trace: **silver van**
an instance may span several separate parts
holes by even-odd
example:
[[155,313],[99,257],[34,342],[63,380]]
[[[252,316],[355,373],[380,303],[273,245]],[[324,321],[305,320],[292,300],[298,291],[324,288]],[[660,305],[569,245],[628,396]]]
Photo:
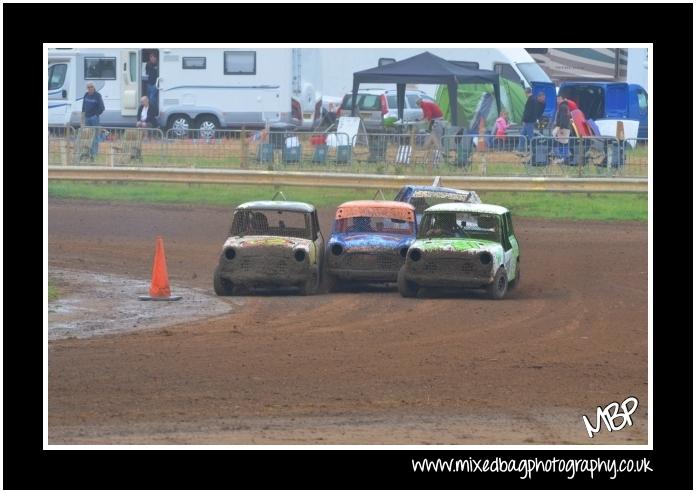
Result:
[[[384,128],[384,120],[388,118],[398,119],[397,96],[396,90],[388,90],[373,88],[361,90],[357,93],[358,115],[363,119],[366,129],[379,129]],[[412,90],[407,90],[405,96],[404,116],[403,121],[409,122],[423,119],[423,112],[416,104],[417,99],[421,98],[425,100],[435,101],[422,91]],[[337,116],[350,116],[353,108],[352,93],[348,93],[344,97],[338,112]]]

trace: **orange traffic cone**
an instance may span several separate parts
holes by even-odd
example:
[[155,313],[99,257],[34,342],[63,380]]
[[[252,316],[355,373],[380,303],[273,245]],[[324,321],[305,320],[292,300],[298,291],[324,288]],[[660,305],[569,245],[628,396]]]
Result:
[[156,249],[153,266],[151,286],[149,292],[149,296],[140,296],[139,300],[154,300],[175,301],[181,299],[181,296],[171,296],[171,292],[169,284],[166,262],[162,237],[158,236],[156,240]]

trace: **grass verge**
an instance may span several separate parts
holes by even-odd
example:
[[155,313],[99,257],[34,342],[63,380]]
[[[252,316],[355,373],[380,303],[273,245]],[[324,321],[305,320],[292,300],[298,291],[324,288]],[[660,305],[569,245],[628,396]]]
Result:
[[[270,199],[278,189],[282,190],[287,199],[311,203],[318,207],[333,207],[345,201],[361,199],[373,199],[376,191],[365,189],[292,187],[255,186],[117,182],[93,182],[49,181],[48,192],[50,198],[80,199],[148,203],[179,203],[224,206],[231,207],[240,203],[253,200]],[[598,193],[497,192],[479,192],[484,202],[502,205],[510,209],[517,217],[611,221],[648,221],[648,194]],[[394,196],[396,190],[383,190],[388,200]]]

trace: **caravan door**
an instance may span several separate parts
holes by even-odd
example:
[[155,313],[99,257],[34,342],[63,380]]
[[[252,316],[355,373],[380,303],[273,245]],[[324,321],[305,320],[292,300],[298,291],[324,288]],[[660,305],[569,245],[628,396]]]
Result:
[[534,81],[530,82],[532,89],[534,95],[543,91],[545,94],[545,107],[543,116],[552,119],[556,110],[556,90],[555,85],[551,82],[542,82]]
[[139,74],[138,52],[135,50],[121,50],[121,82],[120,86],[121,96],[121,116],[136,116],[139,102],[138,94]]
[[71,112],[73,96],[70,93],[70,75],[72,66],[71,61],[67,60],[48,64],[48,123],[55,125],[63,125],[69,122]]

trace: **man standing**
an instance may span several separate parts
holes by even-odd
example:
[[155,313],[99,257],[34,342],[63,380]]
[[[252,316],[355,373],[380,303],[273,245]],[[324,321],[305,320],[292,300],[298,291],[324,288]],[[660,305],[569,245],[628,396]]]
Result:
[[416,105],[420,107],[423,112],[424,120],[429,121],[429,127],[430,135],[426,141],[425,145],[428,146],[432,141],[436,148],[440,150],[441,144],[441,139],[444,133],[443,118],[443,113],[439,106],[434,101],[426,101],[421,98],[417,98]]
[[148,78],[148,96],[150,104],[154,107],[158,106],[157,105],[157,92],[156,83],[159,76],[159,69],[157,59],[157,54],[153,51],[149,56],[149,61],[146,66],[146,74]]
[[[94,127],[98,127],[100,123],[99,116],[104,112],[105,108],[101,94],[97,92],[93,82],[89,81],[86,85],[87,91],[83,97],[82,112],[82,119],[83,126]],[[90,159],[93,160],[97,153],[100,140],[98,132],[98,129],[94,129],[94,136],[90,151]]]
[[545,94],[542,90],[535,95],[537,96],[532,96],[532,89],[527,87],[526,91],[528,98],[524,108],[522,119],[523,126],[522,133],[526,138],[528,149],[534,136],[534,131],[536,122],[543,114],[545,107]]

